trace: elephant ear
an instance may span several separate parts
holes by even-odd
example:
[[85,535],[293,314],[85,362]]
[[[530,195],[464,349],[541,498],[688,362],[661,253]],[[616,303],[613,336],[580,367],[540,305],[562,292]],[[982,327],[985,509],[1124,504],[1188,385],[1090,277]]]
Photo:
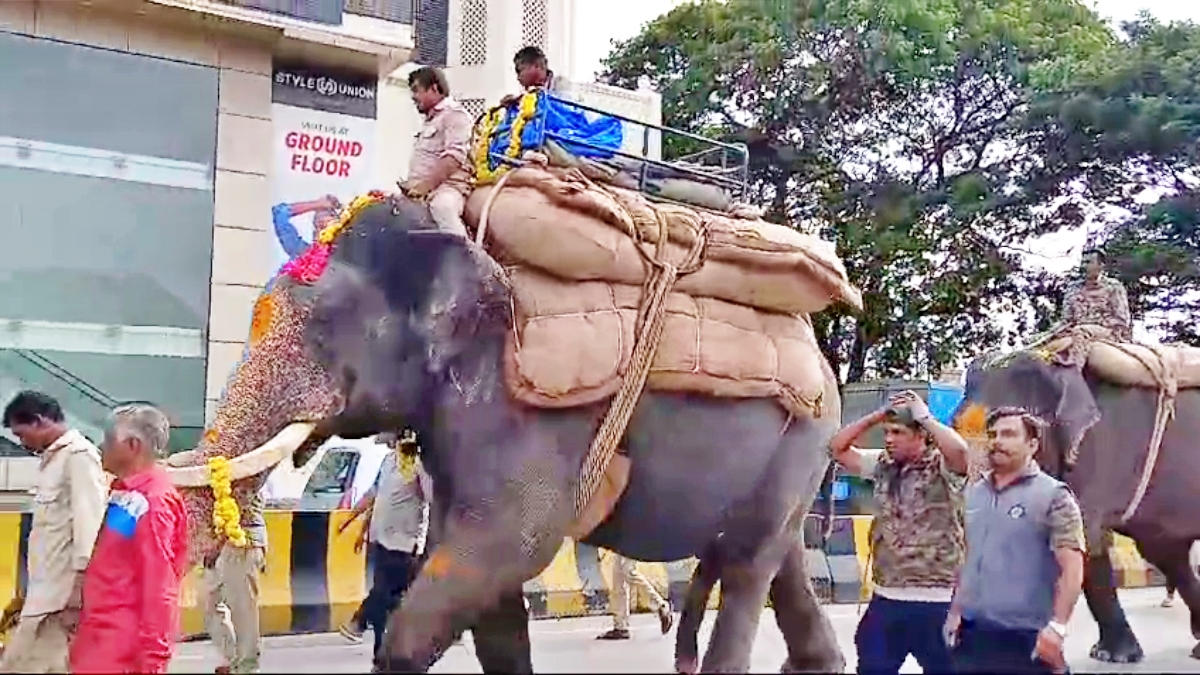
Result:
[[412,329],[425,338],[427,365],[431,372],[442,373],[458,356],[479,348],[483,341],[504,336],[512,325],[512,302],[507,276],[502,268],[479,247],[459,235],[438,231],[416,231],[409,234],[415,249],[427,251],[435,262],[431,270],[433,274],[423,302],[412,315]]
[[1055,424],[1061,431],[1063,441],[1066,445],[1063,456],[1068,469],[1074,465],[1080,445],[1086,434],[1100,419],[1100,412],[1097,402],[1080,369],[1071,367],[1048,366],[1051,377],[1056,384],[1057,399],[1054,415]]

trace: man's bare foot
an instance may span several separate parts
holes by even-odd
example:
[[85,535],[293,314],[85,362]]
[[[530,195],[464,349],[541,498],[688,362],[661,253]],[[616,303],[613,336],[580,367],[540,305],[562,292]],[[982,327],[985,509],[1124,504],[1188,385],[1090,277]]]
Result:
[[663,635],[669,633],[674,623],[673,611],[669,604],[659,609],[659,615],[661,631]]

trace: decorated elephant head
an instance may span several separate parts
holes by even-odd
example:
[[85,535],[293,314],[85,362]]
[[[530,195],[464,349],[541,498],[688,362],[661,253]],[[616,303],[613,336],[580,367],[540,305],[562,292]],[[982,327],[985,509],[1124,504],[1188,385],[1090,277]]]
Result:
[[[430,394],[447,378],[469,386],[472,374],[457,367],[463,357],[490,344],[501,344],[511,323],[511,299],[500,268],[484,252],[460,236],[435,230],[425,205],[374,193],[354,201],[340,219],[321,232],[313,245],[272,279],[255,304],[248,343],[223,392],[213,422],[184,466],[170,469],[175,484],[184,489],[189,512],[192,562],[198,562],[216,554],[222,543],[213,526],[213,475],[227,471],[237,503],[244,507],[265,482],[268,469],[289,458],[299,466],[330,436],[360,438],[406,426],[420,431],[432,415]],[[211,458],[227,458],[227,469],[215,465]]]
[[985,357],[972,363],[966,374],[963,398],[953,415],[953,426],[974,446],[980,446],[986,442],[985,420],[989,410],[1005,406],[1021,407],[1038,416],[1050,425],[1044,445],[1036,459],[1046,472],[1060,477],[1074,464],[1075,454],[1084,435],[1099,418],[1099,409],[1086,379],[1079,369],[1053,365],[1036,355],[1022,353],[1005,360],[998,366],[994,358]]

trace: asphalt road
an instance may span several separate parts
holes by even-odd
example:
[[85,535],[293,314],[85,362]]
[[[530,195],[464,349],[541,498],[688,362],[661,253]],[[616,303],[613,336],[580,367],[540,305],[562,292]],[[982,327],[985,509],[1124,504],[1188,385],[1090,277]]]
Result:
[[[535,621],[532,630],[535,669],[541,672],[582,673],[673,672],[673,635],[660,636],[655,618],[649,615],[633,616],[633,639],[626,642],[600,642],[593,638],[611,625],[605,617]],[[1128,616],[1147,656],[1141,664],[1116,667],[1091,660],[1087,655],[1098,634],[1082,600],[1073,619],[1067,646],[1070,665],[1074,672],[1200,672],[1200,662],[1189,657],[1194,642],[1187,627],[1187,611],[1180,601],[1167,610],[1158,606],[1165,592],[1158,588],[1121,591],[1121,596]],[[349,645],[336,635],[267,638],[261,668],[263,672],[322,673],[368,673],[369,646]],[[754,672],[777,672],[785,656],[785,646],[768,609],[762,618],[751,664]],[[169,672],[213,672],[217,664],[210,644],[203,642],[180,644]],[[848,672],[854,672],[853,634],[857,621],[857,607],[841,605],[828,607],[848,664]],[[461,645],[453,647],[434,668],[433,673],[480,673],[468,636]],[[711,612],[700,635],[704,646],[713,618]],[[910,659],[902,673],[920,673],[920,668]]]

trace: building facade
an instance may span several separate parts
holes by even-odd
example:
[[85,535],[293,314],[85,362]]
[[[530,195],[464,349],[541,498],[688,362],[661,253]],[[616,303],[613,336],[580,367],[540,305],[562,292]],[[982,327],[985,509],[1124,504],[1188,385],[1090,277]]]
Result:
[[[175,447],[194,447],[244,346],[253,300],[289,253],[282,226],[302,245],[318,225],[325,193],[342,200],[371,188],[389,189],[403,175],[419,123],[404,80],[413,62],[445,66],[456,96],[475,114],[517,88],[511,56],[526,43],[544,47],[556,71],[569,71],[574,0],[335,0],[305,3],[277,0],[4,0],[0,2],[0,229],[7,242],[0,263],[0,405],[21,388],[41,389],[62,401],[72,424],[97,439],[104,414],[117,403],[136,400],[159,404],[175,418]],[[657,99],[650,94],[615,91],[613,102],[633,97],[637,117],[657,122]],[[20,489],[25,480],[9,469],[0,489]],[[603,105],[605,88],[587,90],[587,103]],[[0,452],[12,458],[25,454],[8,438]],[[344,178],[340,193],[321,182]],[[297,215],[279,218],[279,205]]]

